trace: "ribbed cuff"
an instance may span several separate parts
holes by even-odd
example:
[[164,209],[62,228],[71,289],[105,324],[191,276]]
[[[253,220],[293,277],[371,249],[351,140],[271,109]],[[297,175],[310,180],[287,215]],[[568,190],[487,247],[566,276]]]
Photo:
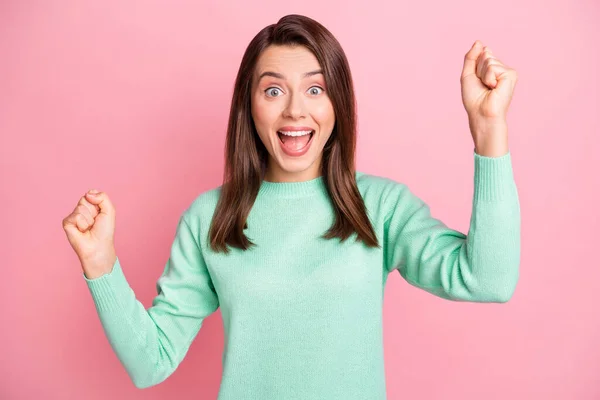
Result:
[[88,279],[83,273],[83,277],[86,282],[95,303],[98,311],[112,311],[122,308],[122,302],[133,291],[127,281],[121,268],[118,256],[110,272],[96,278]]
[[514,179],[512,166],[511,153],[509,152],[502,156],[498,157],[490,157],[482,156],[474,152],[474,201],[492,201],[501,200],[509,196],[513,196],[516,187]]

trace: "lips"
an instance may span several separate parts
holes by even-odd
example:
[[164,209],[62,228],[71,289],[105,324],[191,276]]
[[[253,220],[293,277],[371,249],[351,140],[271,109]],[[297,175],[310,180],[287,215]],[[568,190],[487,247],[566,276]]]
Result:
[[314,130],[303,130],[301,131],[277,131],[277,132],[280,139],[281,141],[283,137],[297,137],[304,136],[310,134],[312,138],[312,134],[314,134]]
[[313,128],[306,126],[284,126],[277,130],[280,131],[284,132],[289,131],[308,131],[313,130]]
[[310,128],[304,127],[285,127],[277,131],[280,145],[284,153],[290,156],[298,157],[306,153],[310,147],[315,131]]

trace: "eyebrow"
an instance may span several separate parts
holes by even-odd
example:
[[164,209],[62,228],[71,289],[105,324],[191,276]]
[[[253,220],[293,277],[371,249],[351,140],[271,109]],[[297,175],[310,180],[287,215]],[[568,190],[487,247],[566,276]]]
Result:
[[[275,72],[269,71],[265,71],[259,76],[258,81],[259,81],[265,76],[269,76],[274,77],[280,79],[285,79],[284,75]],[[311,71],[310,72],[306,72],[303,76],[303,78],[306,78],[314,75],[321,74],[323,73],[321,69],[317,70]]]

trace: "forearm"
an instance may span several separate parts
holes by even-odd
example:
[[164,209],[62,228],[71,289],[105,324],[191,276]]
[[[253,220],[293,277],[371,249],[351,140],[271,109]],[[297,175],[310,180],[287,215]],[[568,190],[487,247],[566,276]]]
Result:
[[511,296],[516,286],[519,274],[520,254],[520,227],[521,223],[519,199],[516,185],[513,176],[510,153],[498,158],[488,158],[475,155],[475,181],[472,214],[466,246],[466,267],[479,294],[475,300],[482,301],[507,301]]
[[159,383],[165,379],[172,373],[176,366],[171,365],[160,340],[156,324],[144,307],[137,299],[133,291],[127,282],[119,265],[117,262],[109,274],[105,274],[96,279],[86,279],[97,309],[98,315],[107,338],[117,357],[123,365],[135,386],[142,389]]
[[432,217],[426,204],[408,191],[400,199],[387,225],[388,268],[397,268],[408,282],[440,297],[460,301],[487,302],[506,302],[512,295],[519,275],[520,241],[520,211],[516,186],[513,178],[510,154],[497,158],[487,158],[475,154],[475,182],[470,225],[468,235],[449,227],[440,220]]

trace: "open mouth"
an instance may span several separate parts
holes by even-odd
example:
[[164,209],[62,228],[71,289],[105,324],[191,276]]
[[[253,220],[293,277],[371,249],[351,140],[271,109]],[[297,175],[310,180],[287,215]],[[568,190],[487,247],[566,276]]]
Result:
[[304,131],[277,131],[278,136],[283,148],[292,152],[300,152],[310,144],[315,131],[313,130],[308,130]]

